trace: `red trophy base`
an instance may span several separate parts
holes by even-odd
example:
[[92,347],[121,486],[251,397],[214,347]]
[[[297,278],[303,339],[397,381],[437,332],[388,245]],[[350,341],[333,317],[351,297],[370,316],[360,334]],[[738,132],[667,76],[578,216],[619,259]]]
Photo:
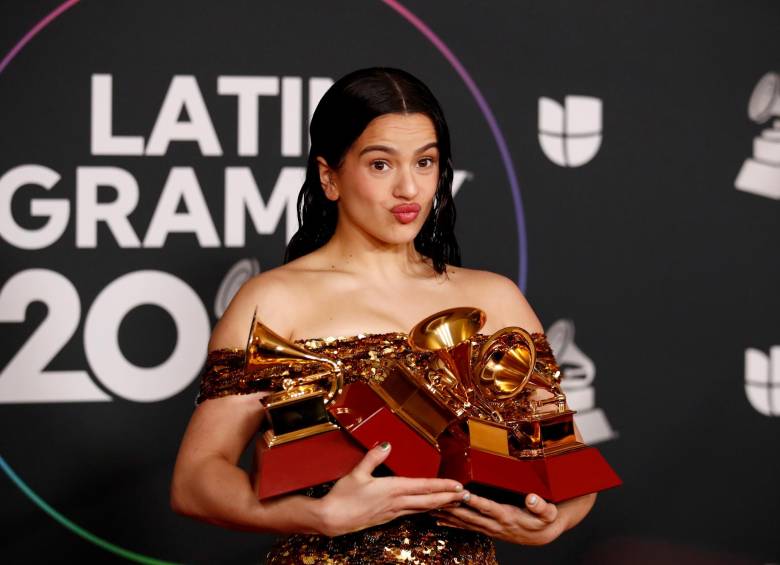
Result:
[[395,475],[411,477],[437,477],[442,457],[437,448],[432,445],[394,413],[376,393],[365,383],[357,382],[346,386],[343,392],[329,408],[331,414],[352,437],[368,450],[387,440],[392,446],[390,454],[384,463]]
[[558,455],[536,458],[518,459],[473,448],[454,438],[448,438],[442,442],[443,460],[441,476],[457,480],[467,489],[491,498],[497,498],[499,502],[509,502],[519,506],[524,506],[523,496],[532,492],[555,504],[578,496],[619,486],[623,483],[596,448],[584,447]]
[[341,430],[337,429],[268,448],[262,437],[257,440],[254,465],[253,481],[255,492],[260,500],[292,492],[338,479],[349,473],[365,454],[365,450]]

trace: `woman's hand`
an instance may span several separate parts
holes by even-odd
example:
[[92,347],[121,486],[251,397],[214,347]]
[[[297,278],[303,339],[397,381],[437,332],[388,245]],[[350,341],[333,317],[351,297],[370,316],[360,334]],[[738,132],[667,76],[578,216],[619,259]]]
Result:
[[472,494],[466,501],[469,507],[447,508],[433,513],[441,525],[478,531],[494,538],[513,543],[525,545],[543,545],[551,542],[557,538],[565,531],[579,522],[590,509],[595,501],[595,494],[587,495],[564,502],[559,507],[532,493],[525,497],[526,508],[522,509],[511,505],[502,504]]
[[373,471],[388,457],[391,448],[389,443],[385,443],[370,450],[359,464],[347,475],[338,480],[328,494],[321,499],[321,533],[330,536],[337,536],[387,522],[400,516],[441,508],[468,498],[469,494],[458,482],[448,479],[425,478],[387,477],[376,478],[372,476]]

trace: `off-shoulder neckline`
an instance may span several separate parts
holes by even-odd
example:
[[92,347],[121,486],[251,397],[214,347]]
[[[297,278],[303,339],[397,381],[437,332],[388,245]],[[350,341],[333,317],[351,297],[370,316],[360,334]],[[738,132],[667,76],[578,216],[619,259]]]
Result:
[[[289,342],[299,345],[305,345],[309,342],[322,342],[327,345],[335,343],[341,343],[355,341],[361,341],[367,338],[372,338],[393,337],[405,339],[408,337],[408,333],[402,332],[385,332],[383,333],[364,333],[348,336],[330,336],[303,338],[292,340]],[[208,353],[221,352],[244,353],[246,348],[236,347],[224,347],[215,349],[209,351]]]
[[[368,333],[361,333],[352,335],[332,336],[328,336],[301,338],[292,341],[297,344],[304,344],[311,341],[330,343],[350,341],[360,341],[369,338],[379,338],[391,336],[393,337],[408,338],[409,333],[400,331],[392,331],[390,332]],[[486,338],[493,334],[478,332],[471,337],[481,336]],[[545,336],[544,332],[531,332],[531,336]]]
[[[327,345],[337,343],[341,343],[357,341],[361,341],[368,338],[373,338],[392,337],[406,339],[410,335],[406,332],[395,331],[397,332],[367,333],[362,333],[353,335],[337,336],[330,336],[303,338],[290,341],[297,345],[305,345],[309,342],[322,342]],[[213,353],[219,351],[228,351],[236,353],[246,352],[244,348],[233,347],[235,348],[223,348],[212,350],[208,353]],[[480,336],[486,338],[492,335],[479,332],[471,337],[476,337]],[[531,336],[540,336],[545,337],[544,332],[532,332]]]
[[291,341],[297,344],[313,341],[324,342],[328,343],[348,341],[358,341],[369,338],[378,338],[391,336],[395,337],[408,338],[409,333],[397,331],[392,332],[368,333],[361,333],[352,335],[332,336],[309,337],[296,339]]

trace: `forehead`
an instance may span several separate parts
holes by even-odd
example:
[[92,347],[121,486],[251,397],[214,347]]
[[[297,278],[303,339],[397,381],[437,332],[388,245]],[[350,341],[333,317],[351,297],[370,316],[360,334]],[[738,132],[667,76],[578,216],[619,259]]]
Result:
[[436,133],[433,123],[427,115],[421,113],[403,114],[394,114],[381,115],[371,121],[356,141],[355,145],[358,150],[363,145],[376,144],[390,144],[398,146],[410,145],[416,147],[437,140]]

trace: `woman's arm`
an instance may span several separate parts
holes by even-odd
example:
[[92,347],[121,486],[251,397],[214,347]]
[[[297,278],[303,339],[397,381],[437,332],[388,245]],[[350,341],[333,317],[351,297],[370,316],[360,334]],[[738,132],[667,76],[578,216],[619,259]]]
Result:
[[[423,512],[462,500],[465,493],[457,482],[449,479],[412,479],[396,477],[374,478],[371,472],[387,458],[391,446],[373,448],[352,471],[336,483],[328,495],[318,500],[295,494],[261,502],[257,500],[248,475],[238,464],[239,458],[260,427],[263,412],[259,401],[264,393],[247,395],[235,395],[207,400],[196,408],[183,438],[175,466],[171,488],[171,505],[176,512],[229,528],[256,531],[321,533],[327,535],[337,535],[386,522],[404,514]],[[237,294],[215,329],[209,345],[210,349],[241,347],[245,344],[254,308],[258,305],[261,319],[286,336],[290,329],[284,325],[294,316],[294,301],[290,300],[284,284],[267,273],[248,282]]]
[[248,474],[236,464],[244,448],[253,437],[260,423],[259,394],[234,396],[204,401],[196,410],[185,433],[177,459],[171,489],[171,507],[178,513],[225,527],[252,531],[317,533],[332,536],[339,535],[386,522],[403,515],[427,511],[461,501],[467,494],[457,482],[449,479],[413,479],[397,477],[374,478],[371,472],[388,457],[391,448],[389,444],[372,449],[350,473],[338,481],[326,497],[315,499],[300,495],[281,496],[265,502],[257,501]]
[[206,401],[196,408],[182,441],[174,470],[171,488],[171,507],[178,513],[219,525],[235,529],[286,532],[317,532],[322,530],[322,520],[317,502],[304,496],[287,496],[282,504],[277,501],[267,504],[258,503],[247,473],[237,465],[239,457],[259,427],[262,413],[259,401],[260,393],[243,396],[231,396]]

